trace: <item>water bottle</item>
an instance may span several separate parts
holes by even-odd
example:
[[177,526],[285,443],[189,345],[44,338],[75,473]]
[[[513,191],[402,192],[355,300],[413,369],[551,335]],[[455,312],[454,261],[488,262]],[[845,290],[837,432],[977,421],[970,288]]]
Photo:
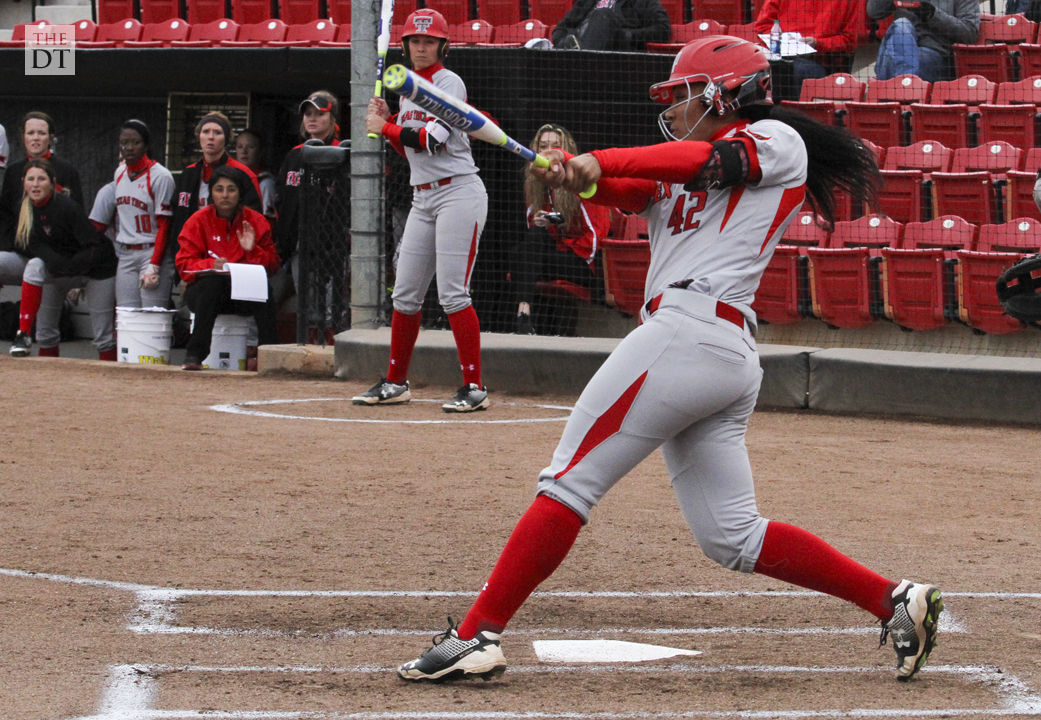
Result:
[[769,35],[769,47],[770,59],[778,61],[781,57],[781,45],[782,31],[779,19],[775,19]]

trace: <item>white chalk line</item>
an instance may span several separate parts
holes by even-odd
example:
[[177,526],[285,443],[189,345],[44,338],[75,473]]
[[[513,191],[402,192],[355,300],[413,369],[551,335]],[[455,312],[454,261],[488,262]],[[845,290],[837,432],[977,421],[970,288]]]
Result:
[[[165,710],[153,709],[157,680],[165,673],[295,673],[362,674],[391,673],[395,668],[378,666],[329,667],[315,666],[287,666],[119,665],[111,667],[98,714],[77,720],[171,720],[178,718],[236,720],[303,720],[323,718],[329,720],[515,720],[562,718],[577,720],[654,720],[660,718],[774,718],[789,720],[808,718],[881,718],[970,716],[974,717],[1041,716],[1041,697],[1031,693],[1023,682],[995,667],[943,665],[923,668],[922,675],[952,674],[996,689],[1003,708],[944,708],[926,709],[870,708],[856,709],[727,711],[697,710],[678,712],[574,712],[506,711],[480,712],[439,711],[407,712],[398,711],[378,712]],[[819,667],[747,665],[722,666],[701,666],[694,664],[660,664],[621,667],[606,665],[543,665],[510,667],[509,674],[538,673],[545,674],[618,672],[712,674],[756,673],[875,674],[883,672],[879,667]]]
[[[479,418],[468,416],[464,418],[456,414],[444,419],[429,419],[425,420],[397,418],[336,418],[279,413],[253,409],[259,406],[270,405],[318,402],[349,402],[349,398],[336,397],[334,398],[306,398],[251,401],[212,405],[209,409],[220,412],[271,418],[346,423],[375,424],[411,424],[415,425],[436,424],[516,424],[558,422],[568,420],[568,415],[539,418],[488,419],[483,415]],[[533,403],[529,405],[511,402],[501,404],[505,407],[525,407],[549,410],[564,410],[570,414],[572,407],[555,405]],[[413,398],[412,403],[443,403],[438,400]],[[397,412],[397,407],[391,412]]]

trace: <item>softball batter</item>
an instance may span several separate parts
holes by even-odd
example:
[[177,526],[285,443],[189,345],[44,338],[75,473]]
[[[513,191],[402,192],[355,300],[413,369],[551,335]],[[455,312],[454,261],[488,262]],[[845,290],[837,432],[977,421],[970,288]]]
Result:
[[[473,412],[489,407],[488,394],[481,381],[479,321],[470,301],[469,284],[487,211],[487,195],[471,153],[468,135],[451,128],[403,97],[397,115],[392,122],[386,101],[374,96],[369,103],[366,125],[368,132],[382,134],[410,163],[413,203],[403,232],[394,285],[390,356],[387,375],[366,392],[353,398],[354,405],[401,404],[411,399],[407,372],[420,327],[423,298],[432,279],[436,273],[439,301],[450,322],[462,371],[463,384],[455,396],[441,407],[446,412]],[[455,97],[466,100],[466,89],[461,77],[441,65],[449,48],[448,26],[442,14],[430,9],[419,9],[407,17],[402,40],[406,62],[419,75]]]
[[648,219],[651,251],[642,324],[619,344],[580,396],[549,466],[540,473],[536,498],[511,535],[491,575],[463,622],[438,636],[432,649],[397,670],[406,680],[435,680],[463,676],[490,676],[506,669],[499,635],[526,598],[565,558],[593,506],[632,468],[661,446],[681,510],[704,553],[727,569],[757,573],[851,601],[876,616],[882,622],[882,640],[893,636],[899,680],[909,680],[924,664],[934,644],[942,600],[937,587],[908,581],[894,582],[855,562],[806,530],[759,516],[744,438],[762,378],[755,340],[754,293],[774,248],[805,199],[825,220],[832,220],[834,187],[873,200],[879,175],[871,152],[844,132],[772,106],[770,69],[764,48],[731,36],[711,36],[690,42],[677,54],[669,79],[650,87],[651,98],[667,106],[658,121],[669,142],[652,146],[603,150],[571,158],[553,150],[545,181],[577,192],[597,182],[595,201],[643,214]]

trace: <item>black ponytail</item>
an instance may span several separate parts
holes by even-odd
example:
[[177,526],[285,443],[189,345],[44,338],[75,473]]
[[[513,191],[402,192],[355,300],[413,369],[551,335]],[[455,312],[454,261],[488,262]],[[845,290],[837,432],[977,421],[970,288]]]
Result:
[[863,143],[844,128],[823,124],[802,113],[775,105],[743,107],[740,112],[743,116],[755,115],[754,119],[769,117],[789,125],[801,136],[806,147],[808,161],[807,182],[807,200],[812,210],[830,226],[835,222],[835,190],[839,189],[851,196],[855,202],[867,202],[870,208],[876,208],[881,178],[874,153]]

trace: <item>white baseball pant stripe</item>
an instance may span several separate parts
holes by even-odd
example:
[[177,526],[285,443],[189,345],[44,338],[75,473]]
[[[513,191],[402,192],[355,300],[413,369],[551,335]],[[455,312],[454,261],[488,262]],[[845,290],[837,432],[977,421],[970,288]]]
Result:
[[560,501],[588,521],[590,511],[619,480],[657,448],[661,447],[679,504],[687,522],[705,554],[728,569],[753,572],[768,521],[758,514],[750,465],[744,440],[748,419],[754,409],[762,376],[755,339],[749,330],[715,316],[716,299],[689,290],[669,289],[664,293],[657,312],[623,339],[584,389],[566,425],[550,465],[539,474],[538,492]]
[[392,297],[394,309],[409,316],[420,312],[428,286],[436,273],[439,302],[446,314],[453,314],[470,306],[469,283],[487,213],[487,195],[483,183],[477,175],[455,176],[450,184],[429,190],[415,191],[412,205],[402,237]]

